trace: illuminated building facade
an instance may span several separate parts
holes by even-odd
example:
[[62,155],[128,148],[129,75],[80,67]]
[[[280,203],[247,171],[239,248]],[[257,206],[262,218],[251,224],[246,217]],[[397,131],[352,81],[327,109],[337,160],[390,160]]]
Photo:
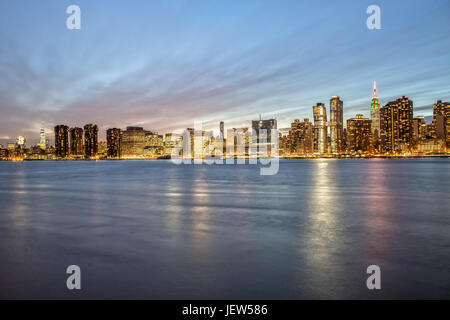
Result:
[[363,115],[359,114],[355,117],[347,120],[346,140],[347,146],[347,151],[353,153],[373,153],[373,144],[371,124],[371,120],[363,117]]
[[413,118],[412,123],[412,128],[413,136],[412,141],[416,142],[420,140],[426,139],[427,133],[427,125],[425,121],[424,116],[418,116]]
[[261,156],[266,156],[271,154],[272,150],[275,146],[274,143],[279,143],[276,141],[272,141],[272,131],[277,129],[277,119],[272,119],[262,120],[261,118],[258,120],[252,120],[252,128],[255,132],[255,136],[251,139],[256,149],[256,153]]
[[121,153],[123,157],[130,157],[143,156],[145,144],[145,140],[146,132],[142,127],[127,127],[125,131],[123,131],[122,138],[122,143],[121,145],[122,149]]
[[447,148],[450,148],[450,102],[443,102],[439,99],[433,106],[433,112],[432,131],[431,135],[433,138],[442,139],[446,141]]
[[312,155],[314,150],[314,129],[313,124],[306,117],[302,122],[297,119],[296,118],[292,124],[291,122],[291,127],[283,145],[283,149],[286,154],[295,155]]
[[97,156],[98,158],[102,158],[107,157],[107,142],[105,141],[99,141],[98,144],[98,151]]
[[375,151],[379,151],[380,147],[380,134],[381,136],[380,129],[380,123],[381,125],[380,118],[381,113],[379,100],[377,97],[377,92],[376,83],[374,80],[373,91],[373,97],[371,101],[370,112],[371,119],[371,123],[373,142],[373,146],[375,150]]
[[330,136],[331,154],[338,154],[342,151],[343,133],[343,103],[338,96],[333,96],[330,100],[330,119],[329,126],[330,132]]
[[427,139],[419,141],[415,144],[414,143],[413,150],[414,152],[419,154],[436,153],[440,153],[445,152],[445,143],[443,139],[437,138],[433,138],[435,139]]
[[122,134],[122,130],[117,128],[112,128],[107,130],[107,157],[110,158],[117,159],[121,158],[121,150]]
[[401,98],[390,102],[380,109],[380,126],[381,148],[383,153],[393,153],[407,150],[412,140],[413,132],[412,124],[413,114],[413,102],[404,96]]
[[323,103],[317,103],[317,105],[313,107],[314,123],[314,153],[320,155],[327,154],[327,120],[326,109]]
[[373,97],[371,103],[370,114],[371,112],[372,133],[373,137],[379,137],[380,133],[380,103],[378,98],[377,97],[377,93],[376,82],[374,81],[373,93]]
[[450,152],[450,103],[447,103],[446,110],[446,146]]
[[68,156],[69,152],[69,127],[65,125],[58,125],[54,127],[55,139],[55,153],[57,157],[62,158]]
[[265,130],[266,138],[266,142],[270,144],[271,142],[271,136],[272,130],[276,130],[277,128],[277,120],[275,119],[271,119],[265,120],[259,119],[261,120],[253,120],[252,123],[252,129],[255,130],[256,134],[256,143],[259,143],[263,141],[261,140],[260,142],[260,136],[264,134],[264,130]]
[[13,143],[8,143],[7,146],[7,150],[10,151],[14,151],[16,147],[17,146]]
[[22,150],[26,148],[26,138],[24,136],[20,136],[17,139],[16,143],[17,147],[17,148],[22,149]]
[[220,133],[219,140],[218,142],[222,144],[222,155],[225,155],[226,153],[226,140],[225,133],[224,122],[222,121],[220,121]]
[[224,122],[222,121],[220,121],[220,135],[222,138],[222,140],[225,135]]
[[70,154],[74,156],[82,156],[84,155],[83,134],[83,130],[84,129],[75,127],[70,129]]
[[89,124],[88,124],[84,126],[84,138],[85,156],[89,158],[97,156],[98,152],[98,129],[97,125]]
[[164,151],[164,145],[163,136],[155,133],[149,132],[148,131],[145,135],[144,149],[143,152],[144,156],[153,157],[163,155]]
[[170,156],[174,153],[178,155],[181,155],[181,143],[183,139],[183,136],[179,134],[171,133],[166,133],[164,137],[164,155],[169,156]]
[[249,156],[249,150],[252,138],[250,132],[247,127],[242,128],[233,128],[227,130],[227,147],[226,152],[227,156]]
[[40,140],[39,144],[36,145],[41,148],[43,150],[45,150],[47,146],[45,134],[45,130],[42,128],[40,131]]

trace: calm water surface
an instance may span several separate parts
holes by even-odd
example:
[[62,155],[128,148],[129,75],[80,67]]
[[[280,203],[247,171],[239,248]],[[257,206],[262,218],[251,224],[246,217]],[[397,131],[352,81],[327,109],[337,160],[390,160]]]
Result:
[[[281,160],[279,173],[274,176],[259,176],[259,167],[252,165],[185,165],[177,166],[168,161],[31,162],[16,163],[0,162],[0,298],[68,298],[232,299],[377,298],[450,298],[450,159],[384,160]],[[373,264],[380,265],[382,273],[382,290],[375,292],[366,289],[366,267]],[[82,272],[82,291],[66,290],[66,267],[73,264],[80,265]]]

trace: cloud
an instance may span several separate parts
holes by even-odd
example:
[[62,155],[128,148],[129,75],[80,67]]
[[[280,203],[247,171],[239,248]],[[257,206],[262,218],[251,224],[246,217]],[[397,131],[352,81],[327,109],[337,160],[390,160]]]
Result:
[[[82,126],[87,123],[99,124],[102,139],[107,128],[140,125],[160,133],[193,126],[194,120],[203,120],[207,128],[217,128],[219,120],[224,120],[229,128],[248,125],[262,113],[263,117],[276,117],[280,127],[287,127],[294,118],[312,118],[312,106],[319,101],[327,104],[331,95],[340,95],[344,102],[344,117],[349,118],[358,113],[368,114],[373,80],[377,80],[381,100],[383,104],[405,94],[414,100],[415,112],[431,113],[429,106],[437,99],[450,99],[449,78],[449,66],[442,63],[450,57],[450,44],[448,32],[432,33],[427,28],[403,25],[395,29],[372,33],[357,27],[355,20],[341,24],[334,11],[322,13],[321,20],[331,23],[317,25],[317,16],[313,15],[292,26],[283,21],[272,21],[263,28],[267,36],[259,34],[252,22],[238,20],[248,16],[232,19],[236,26],[224,26],[226,20],[209,21],[208,30],[202,25],[180,16],[184,11],[179,8],[167,16],[176,21],[180,20],[187,30],[178,30],[163,19],[151,30],[137,28],[112,31],[102,27],[88,33],[53,33],[53,42],[19,38],[0,32],[0,106],[0,136],[9,137],[24,135],[31,141],[37,141],[42,126],[51,137],[54,125]],[[155,30],[166,30],[159,38]]]

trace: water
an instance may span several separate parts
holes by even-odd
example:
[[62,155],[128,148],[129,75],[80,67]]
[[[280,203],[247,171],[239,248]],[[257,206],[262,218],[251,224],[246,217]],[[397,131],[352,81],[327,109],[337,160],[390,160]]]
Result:
[[[369,160],[281,160],[279,173],[274,176],[259,176],[259,167],[246,165],[175,165],[168,161],[31,162],[16,163],[0,162],[0,298],[63,298],[229,299],[450,298],[450,163],[449,159]],[[69,291],[66,287],[66,267],[73,264],[80,265],[82,272],[82,291]],[[381,267],[381,291],[369,291],[366,287],[366,268],[373,263]]]

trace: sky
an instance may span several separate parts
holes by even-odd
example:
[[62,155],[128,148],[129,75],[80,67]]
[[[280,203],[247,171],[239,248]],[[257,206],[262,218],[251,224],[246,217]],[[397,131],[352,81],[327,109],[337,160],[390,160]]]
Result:
[[[404,95],[414,101],[414,115],[432,115],[432,104],[437,100],[450,101],[450,0],[416,1],[344,0],[340,1],[262,0],[137,0],[129,1],[83,0],[79,1],[49,0],[1,0],[0,8],[0,143],[13,142],[19,134],[26,136],[28,144],[38,142],[40,128],[46,129],[47,138],[52,140],[54,125],[63,124],[73,127],[93,123],[99,124],[100,139],[104,139],[106,129],[113,127],[140,126],[160,134],[194,126],[194,121],[203,121],[204,128],[218,130],[218,121],[225,120],[225,127],[247,127],[261,115],[264,119],[277,118],[279,128],[288,127],[294,119],[312,118],[312,106],[321,101],[328,107],[331,96],[339,95],[344,103],[344,120],[353,117],[358,113],[369,116],[373,82],[377,80],[377,93],[382,105]],[[66,28],[66,8],[73,3],[81,8],[81,30],[71,30]],[[381,30],[369,30],[366,25],[368,5],[377,4],[381,10]]]

